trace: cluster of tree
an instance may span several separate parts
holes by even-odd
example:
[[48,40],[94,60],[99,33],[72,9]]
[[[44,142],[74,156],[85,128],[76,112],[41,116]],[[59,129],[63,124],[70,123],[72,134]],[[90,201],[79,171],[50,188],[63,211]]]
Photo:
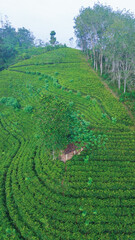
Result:
[[100,135],[101,136],[96,137],[90,129],[90,123],[82,118],[81,114],[78,113],[74,111],[73,107],[57,97],[58,96],[53,96],[49,94],[41,98],[40,104],[40,108],[36,110],[36,119],[34,120],[38,121],[38,126],[37,133],[40,134],[40,139],[42,139],[43,140],[45,149],[54,153],[55,153],[55,156],[59,155],[60,151],[66,148],[69,143],[74,143],[78,148],[79,149],[82,147],[89,148],[95,144],[95,140],[99,145],[104,139],[104,137]]
[[11,25],[9,21],[6,21],[5,23],[1,21],[0,36],[0,63],[1,69],[7,66],[15,57],[18,53],[19,52],[23,52],[24,50],[34,46],[34,39],[35,39],[33,35],[30,31],[23,27],[24,28],[20,28],[16,31],[17,30],[13,27]]
[[115,11],[109,6],[104,6],[101,3],[95,4],[93,8],[81,8],[79,15],[75,19],[75,33],[78,41],[78,45],[82,50],[86,52],[92,60],[94,67],[96,70],[100,69],[100,73],[111,77],[112,81],[117,83],[119,89],[124,89],[124,93],[126,92],[127,88],[131,90],[135,85],[135,30],[135,19],[133,14],[125,10],[121,11],[119,10]]
[[[21,60],[29,58],[33,55],[40,54],[44,51],[48,51],[55,49],[53,48],[66,47],[66,45],[59,44],[56,40],[56,36],[55,38],[56,32],[51,30],[50,35],[50,39],[49,43],[46,43],[39,39],[35,39],[35,38],[32,32],[31,32],[27,29],[23,27],[16,30],[7,19],[5,22],[1,21],[0,34],[0,70],[2,70],[12,64],[18,61],[19,60]],[[44,46],[44,50],[43,49]]]

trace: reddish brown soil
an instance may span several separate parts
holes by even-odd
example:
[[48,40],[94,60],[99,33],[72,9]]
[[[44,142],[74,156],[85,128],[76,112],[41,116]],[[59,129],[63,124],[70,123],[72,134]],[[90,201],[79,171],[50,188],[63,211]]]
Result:
[[70,160],[73,156],[81,153],[82,150],[83,152],[83,148],[82,148],[78,150],[77,148],[78,147],[73,144],[73,143],[69,143],[71,144],[68,144],[67,148],[63,151],[62,152],[60,156],[60,160],[64,162],[64,163],[68,160]]

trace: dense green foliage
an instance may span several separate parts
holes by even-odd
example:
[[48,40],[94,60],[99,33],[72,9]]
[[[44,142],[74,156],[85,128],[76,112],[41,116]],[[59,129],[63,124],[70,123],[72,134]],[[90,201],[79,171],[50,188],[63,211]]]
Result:
[[23,27],[24,28],[19,28],[16,32],[16,29],[10,25],[9,21],[4,22],[1,22],[2,25],[0,29],[0,70],[6,67],[13,62],[17,55],[18,55],[24,52],[23,57],[28,58],[27,54],[24,53],[26,49],[30,48],[34,46],[34,37],[32,33],[28,30]]
[[[70,144],[75,144],[78,149],[81,149],[81,147],[90,148],[96,140],[101,146],[103,141],[103,136],[101,142],[101,135],[97,137],[92,133],[94,132],[90,130],[90,123],[82,118],[82,114],[80,114],[74,111],[72,102],[69,102],[69,104],[67,104],[62,100],[61,100],[56,96],[48,95],[48,94],[43,97],[42,96],[40,103],[40,107],[36,112],[35,116],[35,120],[37,123],[38,128],[37,130],[40,135],[40,140],[42,135],[44,143],[45,150],[47,151],[52,151],[54,155],[54,153],[59,155],[62,150],[66,149],[67,145]],[[30,113],[32,107],[28,106],[26,107]],[[54,82],[56,87],[58,87],[57,86],[56,82]],[[48,86],[47,88],[45,87],[48,91]]]
[[96,71],[100,70],[100,74],[106,77],[109,75],[109,80],[110,80],[117,84],[119,89],[121,89],[125,92],[135,88],[135,18],[133,14],[125,10],[121,11],[119,10],[115,11],[109,6],[104,6],[100,3],[96,3],[93,8],[81,8],[79,15],[75,19],[75,32],[78,40],[78,44],[87,54],[90,58]]
[[[82,239],[93,240],[97,239],[106,240],[114,239],[129,240],[135,240],[134,221],[135,207],[134,200],[134,188],[135,180],[134,176],[135,156],[135,135],[134,120],[129,115],[123,104],[116,99],[104,86],[95,72],[89,66],[83,54],[78,50],[66,48],[60,48],[34,57],[30,59],[20,62],[4,71],[0,72],[0,129],[1,133],[0,138],[0,236],[2,240],[16,239],[39,240],[43,239],[54,240],[78,240]],[[60,99],[73,108],[85,121],[89,121],[91,130],[95,136],[93,144],[78,155],[74,156],[71,160],[64,163],[57,159],[53,161],[51,152],[45,149],[46,141],[41,138],[42,131],[39,131],[38,121],[35,120],[42,107],[45,96],[50,94],[54,98]],[[14,108],[14,102],[19,103],[20,108]],[[102,147],[99,146],[102,138],[103,136]],[[9,102],[13,104],[5,104]]]
[[[43,43],[40,39],[35,41],[35,38],[31,32],[27,29],[23,27],[16,30],[14,27],[12,27],[11,23],[8,21],[5,22],[1,21],[0,36],[0,70],[2,70],[6,68],[10,65],[21,60],[27,59],[31,58],[31,56],[40,54],[44,52],[50,51],[50,50],[59,48],[67,46],[60,44],[57,43],[55,37],[52,41],[51,45],[48,43]],[[57,45],[55,47],[55,43],[56,41]],[[52,33],[54,32],[53,30]],[[35,43],[37,42],[38,44]]]
[[55,45],[56,41],[56,36],[55,38],[56,32],[55,31],[51,31],[50,36],[50,44]]

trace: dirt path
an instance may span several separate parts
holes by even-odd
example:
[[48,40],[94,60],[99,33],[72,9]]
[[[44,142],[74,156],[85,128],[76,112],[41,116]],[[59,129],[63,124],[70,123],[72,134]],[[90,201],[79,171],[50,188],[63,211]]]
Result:
[[[100,76],[100,79],[102,83],[102,82],[106,89],[111,92],[112,95],[115,97],[116,99],[119,100],[119,97],[116,95],[117,94],[112,91],[112,89],[109,88],[108,84],[103,81]],[[134,119],[134,116],[132,115],[132,113],[129,108],[126,106],[126,104],[122,103],[123,106],[124,106],[125,109],[126,109],[130,117],[133,120],[134,124],[135,125],[135,119]],[[134,127],[135,127],[135,126]]]
[[[111,90],[107,83],[102,80],[102,79],[95,71],[88,62],[88,60],[86,56],[86,60],[89,66],[94,73],[98,76],[105,87],[119,102],[119,98],[116,93],[112,91],[112,88]],[[135,130],[135,120],[134,116],[133,116],[131,111],[130,110],[126,105],[127,104],[122,103],[122,104],[127,111],[130,117],[133,121],[133,125],[134,124],[131,128],[133,130]]]

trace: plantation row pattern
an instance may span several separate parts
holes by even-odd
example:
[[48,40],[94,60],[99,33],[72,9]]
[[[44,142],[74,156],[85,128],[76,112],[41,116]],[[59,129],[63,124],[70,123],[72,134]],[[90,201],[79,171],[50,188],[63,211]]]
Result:
[[[0,161],[1,165],[0,184],[0,201],[1,211],[0,218],[1,222],[0,229],[0,239],[25,239],[32,240],[47,239],[51,240],[86,239],[119,239],[126,240],[135,238],[134,216],[135,198],[134,189],[135,179],[134,175],[135,155],[135,132],[131,130],[133,123],[122,104],[117,101],[103,86],[98,78],[89,67],[83,55],[80,51],[66,48],[43,54],[18,64],[7,70],[1,72],[0,77],[1,87],[0,92],[0,127],[1,131],[0,148]],[[40,133],[37,134],[36,127],[34,123],[34,114],[39,106],[41,98],[48,92],[56,96],[64,99],[68,104],[73,104],[75,110],[80,112],[84,118],[90,121],[92,130],[97,134],[105,134],[108,139],[105,146],[106,149],[94,147],[87,151],[85,150],[79,155],[74,156],[72,160],[66,162],[65,164],[59,160],[52,161],[52,155],[44,150],[44,145],[40,139]],[[10,104],[6,104],[7,98],[12,98],[17,100],[21,107],[15,108]],[[6,99],[4,104],[1,100],[4,96]],[[68,64],[62,64],[62,60]],[[54,64],[43,64],[50,62]]]

